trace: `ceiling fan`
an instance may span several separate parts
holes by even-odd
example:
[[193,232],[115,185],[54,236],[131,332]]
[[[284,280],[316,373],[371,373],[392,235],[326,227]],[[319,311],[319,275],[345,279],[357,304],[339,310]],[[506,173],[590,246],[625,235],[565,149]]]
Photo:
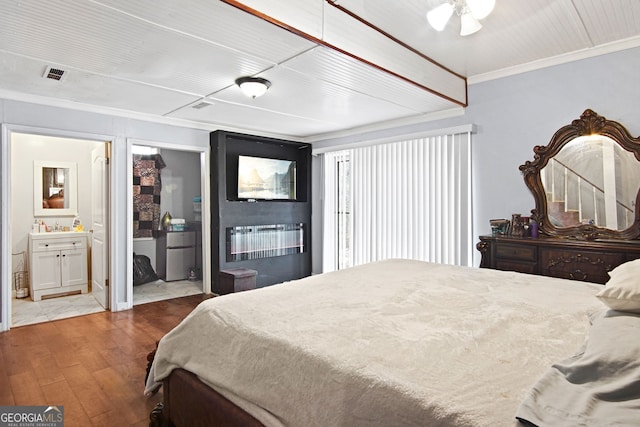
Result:
[[479,21],[489,15],[492,11],[495,5],[495,0],[448,0],[448,1],[434,8],[427,13],[427,19],[430,25],[437,31],[442,31],[454,12],[461,18],[461,25],[460,36],[466,36],[472,34],[480,30],[483,27]]

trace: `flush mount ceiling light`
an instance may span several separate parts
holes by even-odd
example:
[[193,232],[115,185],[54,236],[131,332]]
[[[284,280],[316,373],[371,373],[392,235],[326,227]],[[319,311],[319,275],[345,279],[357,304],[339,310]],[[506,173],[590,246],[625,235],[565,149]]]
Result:
[[479,21],[489,15],[495,6],[495,0],[448,0],[447,2],[436,7],[427,13],[427,19],[430,25],[437,31],[442,31],[454,12],[460,17],[461,23],[460,35],[464,36],[472,34],[480,30],[482,26]]
[[242,77],[235,80],[235,82],[240,88],[244,94],[254,99],[261,96],[265,94],[268,89],[271,85],[271,82],[263,78],[257,77]]

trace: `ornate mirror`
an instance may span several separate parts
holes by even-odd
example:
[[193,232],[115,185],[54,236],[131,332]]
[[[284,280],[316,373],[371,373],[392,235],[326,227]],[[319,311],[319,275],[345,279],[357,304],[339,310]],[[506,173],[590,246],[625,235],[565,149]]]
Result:
[[532,218],[538,222],[542,233],[550,236],[571,237],[591,240],[600,238],[613,239],[634,239],[640,237],[640,210],[636,208],[640,200],[640,138],[633,138],[621,124],[607,119],[588,109],[579,118],[556,132],[548,145],[534,147],[534,160],[519,166],[527,185],[534,195],[535,207],[532,211]]

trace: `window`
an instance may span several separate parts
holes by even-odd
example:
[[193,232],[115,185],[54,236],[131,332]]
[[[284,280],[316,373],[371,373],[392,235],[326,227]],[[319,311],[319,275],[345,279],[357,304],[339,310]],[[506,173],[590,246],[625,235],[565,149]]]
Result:
[[324,220],[323,259],[323,271],[330,271],[347,268],[352,265],[351,250],[350,251],[352,230],[351,225],[351,192],[349,151],[339,151],[324,154],[325,195],[323,216]]
[[337,208],[336,212],[337,230],[337,249],[336,253],[337,257],[337,265],[338,269],[343,269],[352,265],[350,246],[351,227],[350,216],[350,198],[351,194],[350,175],[350,165],[348,156],[336,161],[337,173],[338,177],[337,182]]
[[472,259],[470,132],[418,138],[339,151],[324,153],[324,230],[323,271],[330,271],[388,258],[406,258],[457,265],[471,265]]

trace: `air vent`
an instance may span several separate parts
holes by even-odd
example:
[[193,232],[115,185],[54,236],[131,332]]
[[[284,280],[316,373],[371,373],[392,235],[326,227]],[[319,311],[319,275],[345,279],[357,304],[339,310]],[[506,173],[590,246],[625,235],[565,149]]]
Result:
[[43,78],[55,80],[59,81],[63,80],[66,75],[66,71],[58,68],[52,68],[54,67],[47,66],[44,73],[43,74]]
[[211,102],[203,101],[196,104],[192,105],[192,108],[197,109],[202,109],[207,107],[213,105]]

